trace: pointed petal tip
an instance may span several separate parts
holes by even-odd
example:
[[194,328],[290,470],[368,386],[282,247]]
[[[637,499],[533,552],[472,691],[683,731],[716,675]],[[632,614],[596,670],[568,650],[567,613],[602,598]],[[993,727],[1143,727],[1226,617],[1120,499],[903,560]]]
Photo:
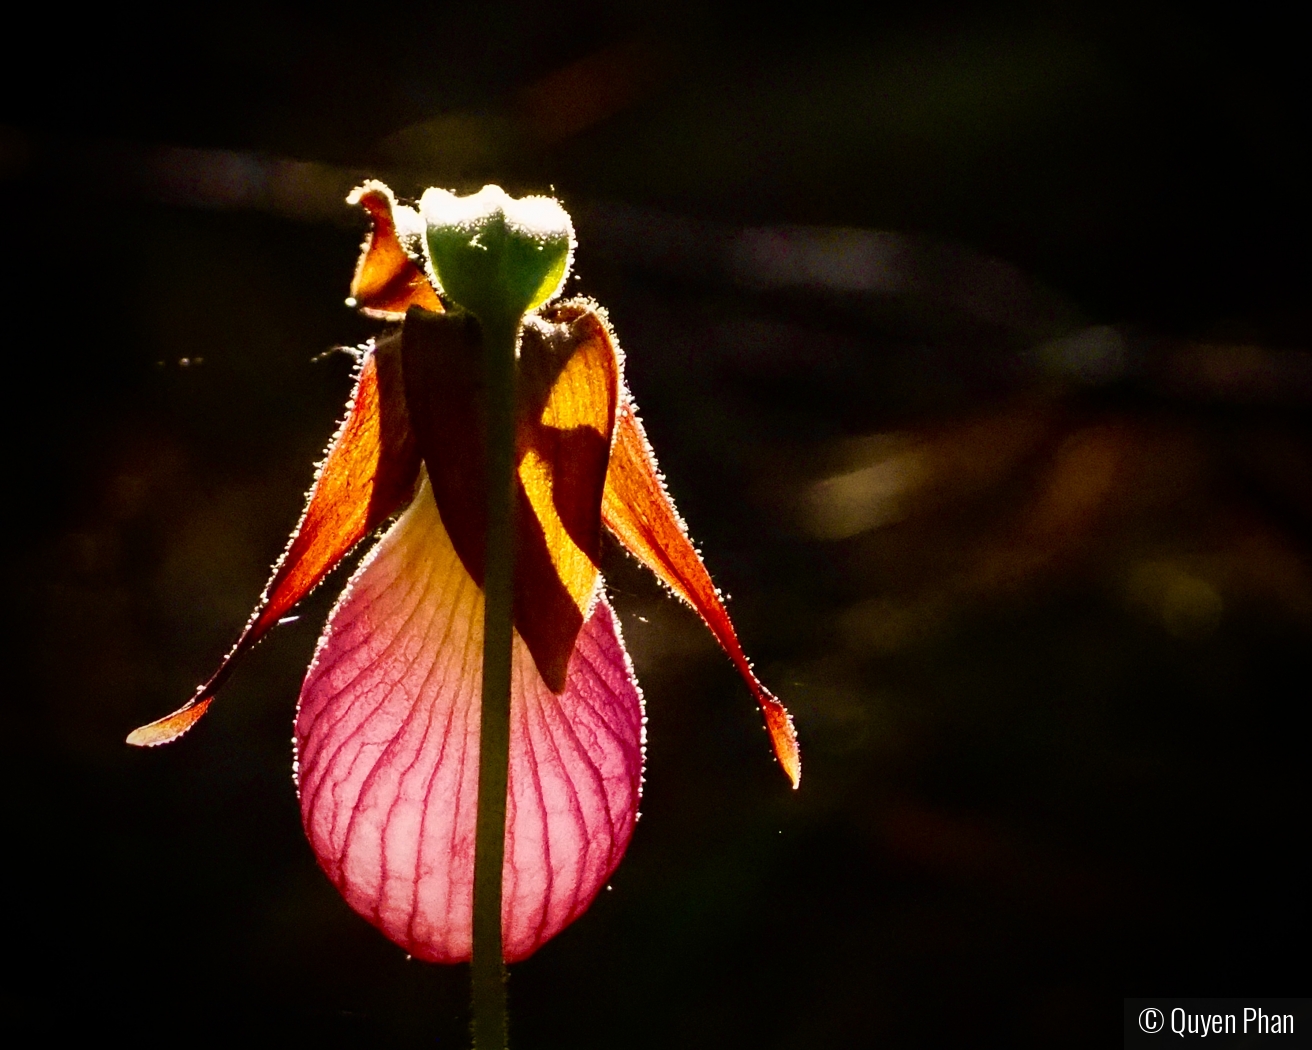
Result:
[[136,729],[126,737],[126,744],[138,747],[154,747],[169,743],[186,733],[206,712],[213,698],[206,697],[191,702],[169,715]]
[[799,789],[801,772],[800,750],[791,716],[785,707],[767,693],[770,699],[761,698],[761,704],[774,751],[794,790]]

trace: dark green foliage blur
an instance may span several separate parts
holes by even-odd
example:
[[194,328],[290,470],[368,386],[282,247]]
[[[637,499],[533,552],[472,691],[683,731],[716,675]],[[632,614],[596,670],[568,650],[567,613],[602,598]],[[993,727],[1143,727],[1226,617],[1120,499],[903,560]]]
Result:
[[1300,995],[1307,935],[1308,655],[1312,648],[1312,467],[1306,61],[1296,28],[1249,5],[1215,17],[1182,2],[875,6],[856,18],[828,3],[753,8],[568,2],[378,5],[345,12],[250,4],[78,15],[46,4],[0,44],[0,183],[7,205],[6,417],[4,780],[9,975],[0,986],[0,1026],[33,1037],[163,1034],[182,1045],[268,1038],[302,1046],[464,1046],[468,972],[413,963],[348,909],[318,870],[300,829],[289,743],[295,695],[324,617],[347,575],[339,572],[245,662],[205,721],[179,743],[148,752],[124,746],[127,731],[176,707],[211,670],[251,611],[349,391],[351,347],[378,329],[342,305],[365,221],[337,201],[360,173],[385,177],[407,198],[428,185],[557,193],[579,226],[576,291],[608,306],[656,454],[763,679],[795,712],[803,749],[802,790],[788,791],[747,693],[699,623],[613,546],[604,567],[647,700],[649,744],[643,815],[627,857],[589,913],[511,975],[512,1044],[519,1047],[1117,1046],[1122,995]]

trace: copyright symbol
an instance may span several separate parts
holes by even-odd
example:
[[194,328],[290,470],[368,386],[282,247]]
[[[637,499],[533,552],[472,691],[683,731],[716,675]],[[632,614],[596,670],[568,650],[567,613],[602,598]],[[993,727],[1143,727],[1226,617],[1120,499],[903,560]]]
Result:
[[1148,1007],[1140,1012],[1138,1022],[1142,1031],[1152,1034],[1161,1031],[1164,1025],[1164,1016],[1160,1010],[1154,1007]]

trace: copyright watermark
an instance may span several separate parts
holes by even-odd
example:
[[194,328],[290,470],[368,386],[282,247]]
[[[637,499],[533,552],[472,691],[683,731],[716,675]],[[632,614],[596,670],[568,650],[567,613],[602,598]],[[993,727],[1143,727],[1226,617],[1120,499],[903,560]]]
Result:
[[1125,999],[1125,1047],[1174,1045],[1178,1041],[1210,1040],[1208,1046],[1268,1044],[1283,1047],[1312,1046],[1312,1016],[1306,998],[1162,998],[1154,999]]

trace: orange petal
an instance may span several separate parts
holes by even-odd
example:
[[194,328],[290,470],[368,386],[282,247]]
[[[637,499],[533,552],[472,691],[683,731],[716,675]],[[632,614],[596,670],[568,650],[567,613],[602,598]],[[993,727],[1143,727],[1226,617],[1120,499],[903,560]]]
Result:
[[406,414],[402,387],[399,337],[394,336],[365,356],[346,418],[330,446],[308,498],[306,509],[247,626],[214,674],[180,710],[130,733],[128,743],[139,746],[154,746],[175,740],[199,719],[230,672],[234,659],[254,646],[271,627],[319,583],[349,550],[410,500],[418,474],[419,458]]
[[[568,663],[597,587],[601,521],[600,509],[619,388],[619,367],[608,329],[591,305],[574,301],[528,317],[523,330],[517,382],[515,624],[547,685],[558,693],[564,686]],[[403,339],[407,404],[438,507],[454,547],[470,576],[482,587],[486,536],[485,417],[482,399],[482,342],[477,322],[465,315],[434,316],[415,310],[407,316]]]
[[386,320],[401,320],[410,306],[419,306],[434,312],[442,312],[440,300],[422,268],[405,249],[398,234],[396,215],[414,218],[405,225],[421,229],[419,217],[413,210],[399,207],[390,189],[379,181],[369,181],[351,193],[346,203],[360,205],[368,212],[374,227],[365,241],[350,288],[351,301],[366,315]]
[[[204,715],[212,701],[212,696],[200,693],[176,712],[134,730],[127,738],[127,743],[136,746],[149,747],[168,743],[185,733]],[[207,690],[211,683],[206,683]]]
[[602,520],[624,546],[698,613],[742,675],[760,705],[776,756],[796,789],[800,779],[800,753],[791,718],[784,706],[760,683],[744,653],[724,604],[664,487],[652,450],[628,396],[621,401],[602,505]]
[[[549,309],[526,322],[521,343],[517,439],[519,566],[516,574],[515,621],[546,682],[557,691],[563,688],[568,661],[579,629],[591,609],[599,578],[602,499],[619,391],[619,366],[610,332],[592,305],[575,302]],[[559,587],[573,606],[554,609],[538,596]]]

